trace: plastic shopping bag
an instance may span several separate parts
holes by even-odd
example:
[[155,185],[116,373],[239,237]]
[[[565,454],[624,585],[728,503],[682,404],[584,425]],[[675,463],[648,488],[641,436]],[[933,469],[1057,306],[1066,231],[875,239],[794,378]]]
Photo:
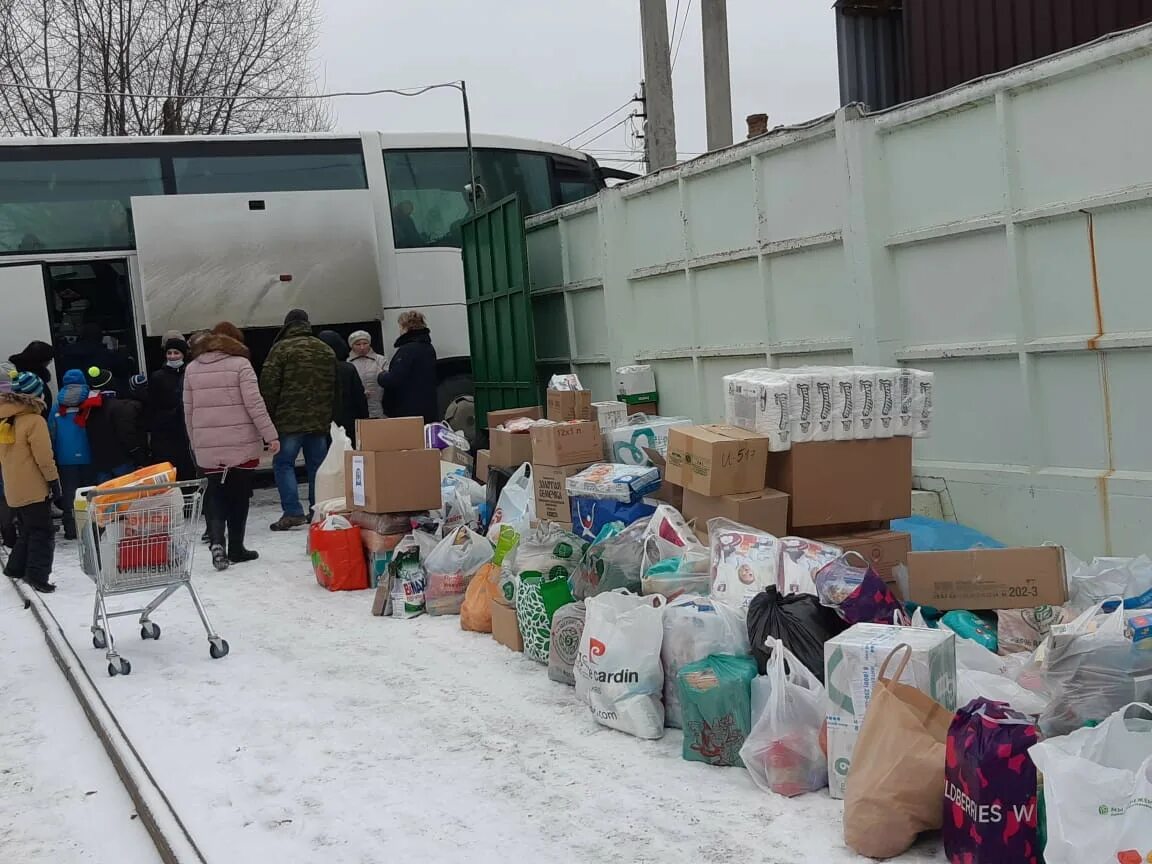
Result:
[[749,656],[711,655],[705,659],[680,667],[677,677],[684,730],[682,752],[684,760],[698,761],[717,766],[742,766],[739,752],[751,728],[751,684],[756,675],[755,662]]
[[1037,768],[1043,773],[1047,840],[1043,857],[1048,864],[1139,864],[1152,854],[1152,705],[1137,702],[1120,708],[1096,728],[1083,728],[1062,737],[1051,738],[1033,746],[1029,752]]
[[815,575],[824,567],[839,558],[842,553],[838,547],[812,540],[795,537],[780,538],[780,567],[777,585],[784,595],[801,594],[816,595]]
[[641,519],[620,530],[607,525],[594,542],[587,547],[572,580],[573,593],[579,600],[607,591],[625,588],[635,593],[640,593],[642,564],[645,538],[649,519]]
[[459,614],[469,580],[481,566],[491,560],[494,550],[489,541],[464,526],[462,526],[441,541],[423,563],[428,579],[425,593],[426,609],[429,615],[448,615]]
[[1009,861],[1021,864],[1037,864],[1039,856],[1037,771],[1027,751],[1039,741],[1039,730],[1032,719],[1009,708],[1006,704],[977,698],[957,712],[948,732],[945,774],[945,791],[942,840],[951,864],[1002,864]]
[[1046,605],[1027,609],[1012,609],[996,610],[998,653],[1005,654],[1035,651],[1054,626],[1065,624],[1073,620],[1075,616],[1070,606],[1055,606]]
[[902,605],[881,578],[859,552],[851,551],[840,556],[820,569],[816,574],[814,580],[816,592],[822,604],[836,610],[840,617],[849,624],[864,623],[888,624],[892,622],[894,614],[902,610]]
[[749,647],[739,612],[723,606],[707,597],[685,596],[672,601],[665,607],[663,621],[664,636],[660,654],[664,673],[665,724],[672,728],[682,728],[682,717],[678,676],[680,668],[704,659],[711,655],[748,655]]
[[585,601],[586,621],[574,667],[576,696],[586,703],[597,723],[646,739],[660,738],[664,732],[663,687],[663,672],[660,660],[660,650],[663,634],[662,620],[664,601],[661,596],[643,597],[622,591],[600,594]]
[[[909,849],[920,832],[941,828],[947,736],[954,714],[919,689],[898,682],[913,652],[907,644],[898,645],[884,661],[854,749],[845,792],[843,827],[845,844],[859,854],[880,859],[895,857]],[[898,655],[902,655],[895,670],[889,676],[888,669]]]
[[343,428],[332,422],[329,433],[331,441],[327,454],[317,470],[315,482],[315,500],[320,501],[345,497],[345,453],[353,450],[352,444]]
[[408,535],[397,545],[388,568],[388,577],[390,584],[390,616],[404,619],[416,617],[424,613],[425,605],[426,574],[421,559],[423,554],[419,539],[420,533]]
[[827,760],[821,741],[820,729],[825,719],[825,688],[787,648],[777,641],[771,653],[766,676],[753,682],[754,701],[761,705],[740,755],[754,782],[762,790],[790,797],[822,789],[828,785]]
[[758,529],[747,527],[723,518],[715,518],[708,521],[713,585],[712,595],[731,606],[747,609],[753,597],[766,588],[778,586],[780,567],[780,541],[775,537]]
[[498,540],[500,527],[504,525],[510,526],[522,536],[526,534],[530,526],[530,522],[535,510],[534,486],[531,476],[531,466],[526,462],[513,473],[501,490],[487,530],[487,537],[493,544]]
[[526,657],[541,663],[548,663],[551,632],[552,617],[559,608],[574,601],[566,577],[547,579],[539,573],[526,573],[521,575],[517,595],[516,616],[523,644],[523,652]]
[[575,684],[573,665],[578,652],[585,621],[586,609],[582,600],[562,606],[552,617],[550,646],[548,656],[548,675],[551,680],[571,686]]
[[330,591],[363,590],[368,588],[368,576],[366,560],[359,529],[341,516],[328,516],[323,523],[314,524],[309,527],[309,549],[314,572],[318,584]]
[[502,565],[506,557],[515,547],[520,538],[509,526],[504,526],[499,533],[499,537],[494,550],[492,560],[480,567],[470,581],[466,589],[460,612],[461,629],[477,632],[492,633],[491,600],[499,600],[502,596],[501,579]]
[[847,629],[847,624],[832,610],[822,605],[814,595],[799,594],[785,597],[773,586],[753,598],[748,609],[747,622],[749,642],[760,669],[765,670],[770,651],[768,637],[779,640],[823,683],[824,673],[824,643]]

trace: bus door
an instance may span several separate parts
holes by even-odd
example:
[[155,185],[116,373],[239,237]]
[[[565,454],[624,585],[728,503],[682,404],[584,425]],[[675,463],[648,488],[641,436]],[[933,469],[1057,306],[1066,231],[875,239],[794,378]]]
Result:
[[0,264],[0,333],[3,337],[0,347],[0,360],[19,352],[31,341],[38,340],[53,344],[52,334],[45,297],[45,278],[43,265],[37,264]]

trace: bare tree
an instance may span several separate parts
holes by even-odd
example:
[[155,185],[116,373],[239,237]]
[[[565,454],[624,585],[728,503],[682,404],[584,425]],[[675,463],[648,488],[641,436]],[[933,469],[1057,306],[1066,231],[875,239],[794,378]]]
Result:
[[318,28],[317,0],[0,0],[0,133],[38,136],[198,134],[323,130],[330,127],[331,117],[322,100],[286,98],[316,93],[317,74],[312,59]]

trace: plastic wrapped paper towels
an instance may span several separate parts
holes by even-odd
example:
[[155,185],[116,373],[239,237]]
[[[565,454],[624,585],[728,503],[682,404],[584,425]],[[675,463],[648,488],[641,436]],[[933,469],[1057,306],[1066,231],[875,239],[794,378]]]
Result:
[[756,432],[769,438],[769,451],[782,451],[790,448],[792,424],[790,406],[791,384],[773,369],[751,369],[724,377],[725,415],[727,423]]
[[897,377],[897,385],[899,412],[896,425],[896,435],[924,438],[929,436],[933,412],[934,373],[908,368],[901,368]]

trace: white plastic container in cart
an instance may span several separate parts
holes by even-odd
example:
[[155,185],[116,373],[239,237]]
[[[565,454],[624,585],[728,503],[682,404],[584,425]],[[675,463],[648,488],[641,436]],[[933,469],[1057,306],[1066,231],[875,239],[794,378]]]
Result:
[[90,517],[86,493],[95,487],[85,487],[77,490],[73,504],[77,537],[81,539],[78,545],[81,565],[83,572],[95,581],[98,573],[98,564],[94,548],[86,540],[89,531]]

